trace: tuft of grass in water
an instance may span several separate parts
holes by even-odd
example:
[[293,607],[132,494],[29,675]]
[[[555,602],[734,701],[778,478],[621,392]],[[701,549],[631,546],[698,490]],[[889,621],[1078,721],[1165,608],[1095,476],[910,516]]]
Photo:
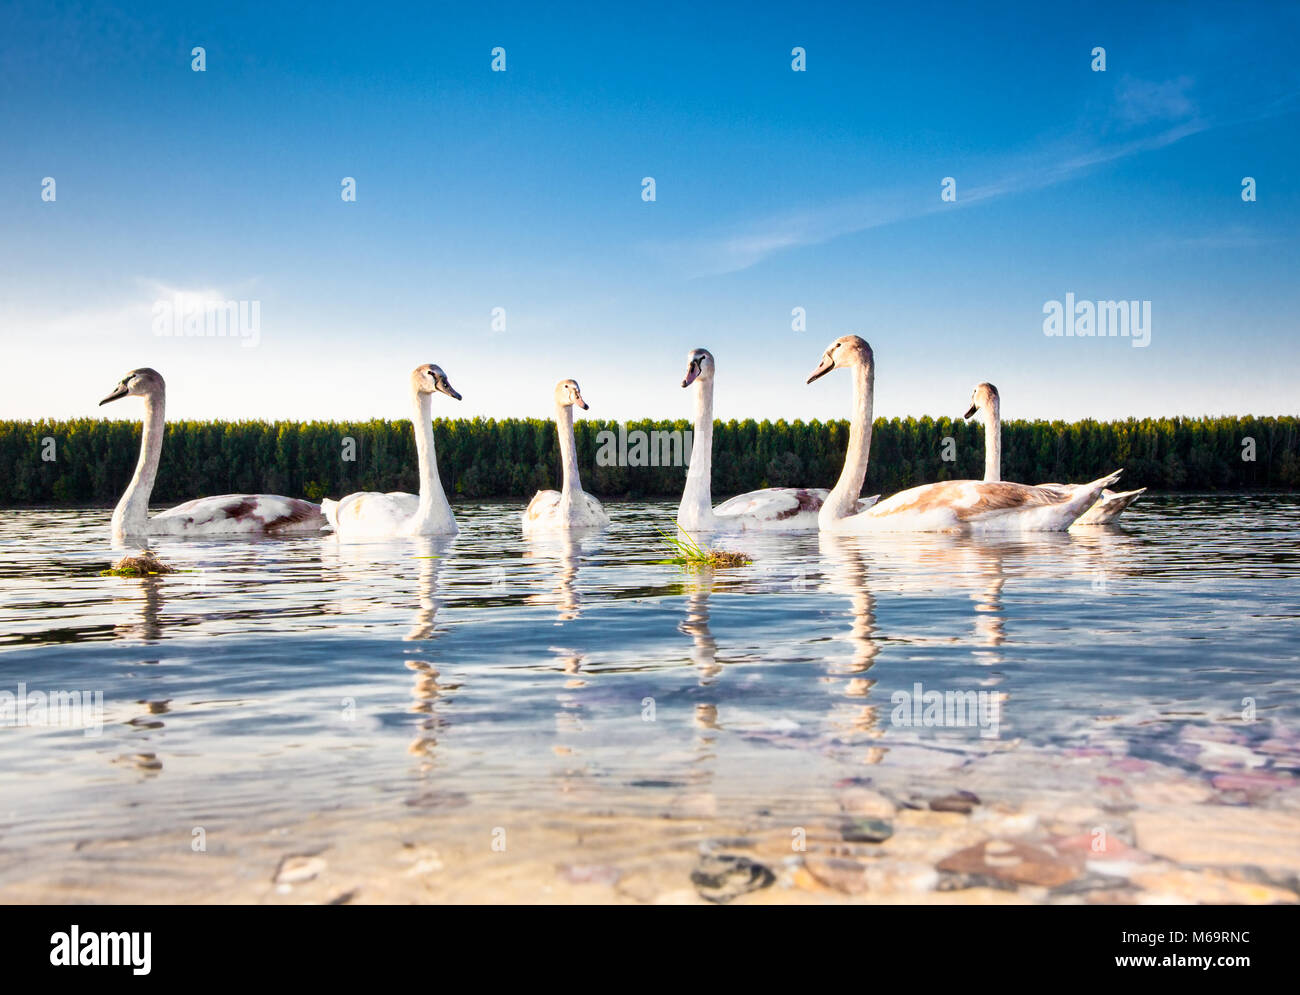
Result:
[[101,571],[100,576],[134,577],[142,577],[165,574],[176,573],[176,569],[161,562],[152,552],[144,551],[136,556],[125,556],[115,563],[110,569]]
[[677,555],[667,560],[657,562],[686,566],[690,568],[731,568],[752,565],[752,558],[743,553],[704,548],[683,529],[681,535],[671,534],[660,529],[660,534]]

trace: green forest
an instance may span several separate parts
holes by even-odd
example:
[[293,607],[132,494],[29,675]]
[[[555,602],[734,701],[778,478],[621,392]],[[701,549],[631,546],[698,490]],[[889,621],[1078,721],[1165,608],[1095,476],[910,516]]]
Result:
[[[1221,417],[1148,419],[1113,422],[1011,422],[1003,424],[1003,480],[1083,482],[1122,466],[1122,486],[1170,490],[1295,489],[1300,486],[1300,418]],[[318,499],[363,490],[417,490],[416,453],[410,421],[361,422],[169,422],[153,501],[169,504],[197,496],[236,492],[266,492]],[[67,421],[0,421],[0,505],[113,504],[126,486],[138,457],[139,422],[79,419]],[[536,419],[435,420],[438,467],[447,493],[454,498],[522,497],[559,484],[559,454],[554,422]],[[714,432],[713,491],[715,499],[770,485],[831,486],[838,476],[847,446],[848,422],[718,421]],[[920,483],[983,476],[983,426],[949,418],[876,420],[865,493],[890,493]],[[576,429],[584,489],[605,498],[679,497],[686,472],[683,466],[601,466],[596,459],[599,431],[618,431],[619,423],[579,420]],[[683,420],[627,422],[626,431],[687,432],[691,424]]]

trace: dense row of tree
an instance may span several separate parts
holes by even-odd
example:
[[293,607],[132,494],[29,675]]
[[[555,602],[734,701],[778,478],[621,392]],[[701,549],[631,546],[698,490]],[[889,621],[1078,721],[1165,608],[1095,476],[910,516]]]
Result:
[[[1123,466],[1123,485],[1168,490],[1300,488],[1300,418],[1153,418],[1110,423],[1012,422],[1003,425],[1004,480],[1081,482]],[[416,457],[410,422],[307,423],[242,421],[169,423],[154,500],[171,503],[194,496],[232,492],[271,492],[317,499],[358,490],[417,490]],[[61,422],[0,422],[0,505],[114,502],[130,479],[138,454],[139,423],[81,419]],[[458,497],[524,496],[559,483],[559,456],[554,423],[540,420],[438,420],[434,422],[440,474],[449,494]],[[718,423],[715,429],[713,487],[716,498],[763,486],[832,486],[842,466],[848,435],[847,422],[746,422]],[[982,476],[984,446],[980,425],[928,418],[876,421],[865,493],[890,493],[920,482]],[[599,465],[597,436],[602,430],[619,431],[618,423],[578,421],[577,439],[585,489],[606,497],[673,497],[681,493],[685,467]],[[624,424],[626,431],[688,431],[686,421],[643,421]]]

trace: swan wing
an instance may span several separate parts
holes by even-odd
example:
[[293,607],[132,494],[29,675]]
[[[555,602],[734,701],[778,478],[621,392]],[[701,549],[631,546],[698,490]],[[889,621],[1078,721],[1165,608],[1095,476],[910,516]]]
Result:
[[1062,531],[1091,506],[1106,485],[1115,481],[1117,473],[1072,490],[1049,486],[1033,486],[1008,482],[946,481],[910,488],[874,505],[864,513],[848,519],[854,530],[960,531],[975,530],[1004,531]]
[[162,534],[185,534],[278,533],[319,531],[326,521],[320,506],[303,500],[268,494],[232,494],[194,499],[160,513],[150,520],[150,531]]
[[570,504],[566,507],[562,493],[554,490],[537,491],[522,516],[524,530],[535,528],[571,528],[602,527],[609,524],[610,518],[597,498],[585,492],[579,492],[572,497]]
[[544,523],[552,522],[558,517],[561,493],[554,490],[544,490],[536,493],[522,515],[523,526],[527,528]]
[[716,507],[713,513],[720,518],[731,517],[773,522],[786,520],[805,513],[811,513],[814,517],[824,503],[829,492],[825,489],[816,488],[768,488],[744,493],[731,498]]
[[609,516],[598,499],[583,491],[584,505],[587,521],[582,523],[594,526],[601,526],[608,525],[610,520]]
[[1101,497],[1096,503],[1074,522],[1078,525],[1102,525],[1114,523],[1121,513],[1133,503],[1147,488],[1140,488],[1132,491],[1118,492],[1103,490]]
[[387,536],[399,535],[415,514],[419,506],[419,499],[417,495],[406,493],[357,492],[340,499],[334,511],[333,521],[337,532],[341,535]]

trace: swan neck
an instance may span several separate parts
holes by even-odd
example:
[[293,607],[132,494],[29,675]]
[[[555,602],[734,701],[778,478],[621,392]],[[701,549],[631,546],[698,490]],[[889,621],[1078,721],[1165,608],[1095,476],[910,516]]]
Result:
[[147,531],[148,505],[156,479],[165,430],[165,394],[160,393],[143,395],[144,415],[142,426],[141,447],[134,475],[116,507],[112,517],[112,530],[115,535],[142,534]]
[[714,424],[713,405],[713,380],[697,380],[693,434],[685,485],[678,516],[679,520],[687,524],[698,524],[712,513],[711,494],[711,470],[712,440]]
[[874,380],[874,368],[858,365],[851,368],[854,390],[854,406],[844,467],[838,481],[829,495],[819,515],[819,521],[824,522],[847,517],[854,511],[864,483],[868,465],[872,431]]
[[572,406],[557,403],[555,414],[562,465],[562,495],[567,497],[582,493],[576,450],[576,441],[574,429],[574,419]]
[[1000,420],[1000,405],[995,399],[985,412],[985,464],[984,481],[989,482],[995,482],[1000,481],[1001,431]]
[[432,395],[416,390],[413,398],[415,443],[417,450],[420,500],[416,520],[425,524],[430,518],[443,514],[450,515],[450,509],[437,468],[432,419]]

